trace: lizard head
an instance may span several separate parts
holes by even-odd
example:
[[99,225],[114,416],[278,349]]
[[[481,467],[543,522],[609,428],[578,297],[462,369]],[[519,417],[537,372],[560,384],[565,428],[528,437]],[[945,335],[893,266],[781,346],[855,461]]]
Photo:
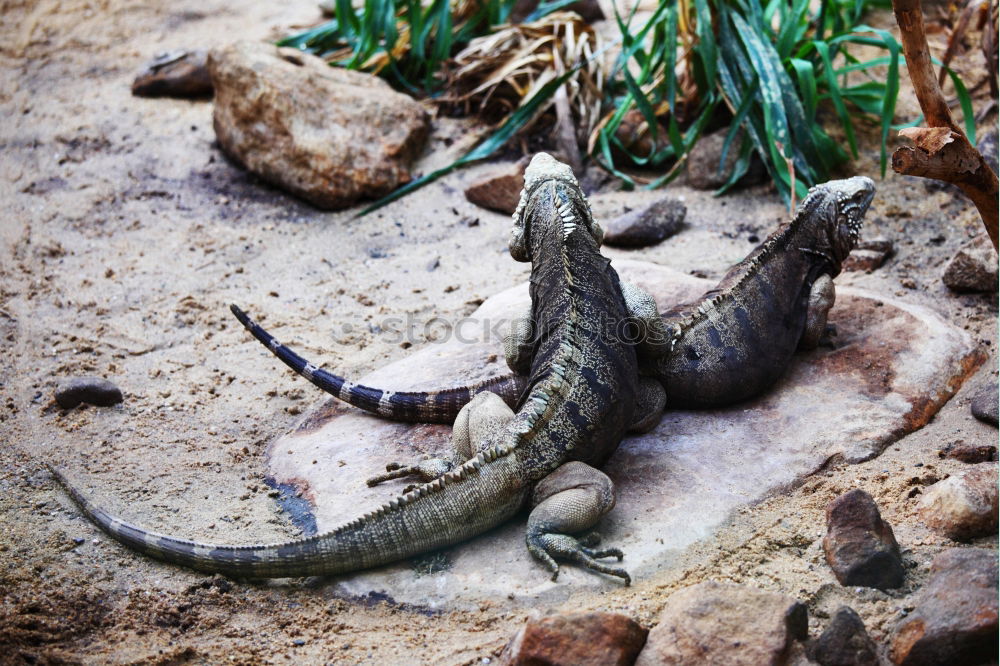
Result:
[[530,262],[533,254],[541,247],[544,238],[556,233],[564,240],[576,233],[586,233],[600,246],[603,240],[603,229],[594,220],[588,203],[570,167],[558,161],[546,153],[538,153],[533,158],[524,173],[524,184],[518,205],[513,215],[513,225],[509,242],[510,255],[517,261]]
[[825,254],[839,266],[855,246],[858,240],[863,219],[873,199],[875,192],[874,181],[861,175],[850,178],[830,181],[813,187],[798,209],[797,217],[812,222],[812,231],[816,236],[816,250]]

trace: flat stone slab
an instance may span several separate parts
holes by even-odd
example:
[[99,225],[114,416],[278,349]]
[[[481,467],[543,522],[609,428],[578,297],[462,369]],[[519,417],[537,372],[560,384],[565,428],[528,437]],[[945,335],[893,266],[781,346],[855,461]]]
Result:
[[[598,526],[607,544],[621,547],[626,555],[623,564],[637,581],[671,565],[687,546],[706,537],[736,509],[797,484],[830,461],[858,462],[877,455],[892,442],[925,424],[985,358],[968,334],[926,309],[862,290],[838,288],[837,303],[829,319],[837,328],[836,347],[797,355],[779,385],[762,397],[724,409],[667,412],[654,432],[626,439],[604,468],[618,488],[618,506]],[[412,460],[424,454],[443,454],[449,450],[450,427],[385,422],[330,398],[304,416],[293,431],[271,443],[268,466],[276,482],[295,485],[313,505],[318,530],[328,530],[388,500],[403,488],[404,480],[367,488],[364,480],[383,471],[387,462]],[[485,601],[519,605],[560,602],[583,588],[614,590],[621,582],[566,565],[555,583],[524,546],[524,517],[476,538],[433,554],[335,579],[336,590],[345,596],[383,598],[433,608],[471,608]],[[482,332],[522,311],[529,300],[526,283],[489,298],[447,341],[429,346],[360,380],[364,384],[394,390],[421,390],[473,381],[506,372],[500,336]],[[697,297],[715,284],[646,262],[615,260],[619,274],[651,291],[661,308]]]

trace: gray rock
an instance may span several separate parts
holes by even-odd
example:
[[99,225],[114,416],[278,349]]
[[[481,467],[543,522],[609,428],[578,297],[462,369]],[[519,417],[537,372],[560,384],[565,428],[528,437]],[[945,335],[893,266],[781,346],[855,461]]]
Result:
[[63,381],[55,392],[55,400],[62,409],[71,409],[83,403],[99,406],[110,406],[123,402],[123,395],[117,386],[105,378],[87,376],[74,378]]
[[607,245],[637,247],[656,244],[677,232],[683,225],[687,210],[683,202],[673,197],[665,197],[642,207],[621,215],[605,225],[604,241]]
[[827,561],[841,585],[870,587],[884,589],[901,587],[904,579],[904,571],[899,548],[890,525],[882,519],[876,504],[869,494],[862,490],[854,489],[837,497],[826,507],[827,534],[822,543]]
[[526,164],[523,160],[497,169],[476,180],[467,187],[464,193],[467,200],[476,205],[492,210],[508,214],[512,214],[516,209],[524,182],[523,175]]
[[215,90],[214,127],[221,147],[228,155],[265,180],[326,210],[348,207],[359,199],[382,196],[410,180],[409,166],[424,144],[430,128],[429,115],[418,102],[394,90],[374,76],[327,65],[322,59],[291,48],[279,48],[265,43],[239,42],[210,52],[208,64]]
[[987,292],[998,291],[998,268],[997,255],[990,244],[980,238],[959,250],[946,267],[942,280],[949,289],[959,292]]
[[889,657],[896,666],[938,666],[944,664],[973,664],[996,663],[998,656],[997,644],[998,626],[998,576],[997,553],[993,549],[953,548],[935,557],[931,567],[932,577],[918,593],[914,610],[898,622],[889,638]]
[[918,511],[925,524],[933,530],[950,538],[961,541],[997,533],[998,524],[997,464],[987,462],[974,465],[957,474],[935,484],[926,490],[919,504]]
[[[721,171],[719,167],[722,151],[729,128],[725,128],[708,135],[702,136],[689,153],[687,164],[687,179],[690,186],[697,189],[716,189],[725,184],[729,178],[738,159],[742,133],[741,129],[731,144]],[[743,184],[751,184],[761,182],[766,175],[766,171],[755,155],[751,155],[750,164],[746,173],[739,181]]]
[[998,385],[996,378],[988,377],[976,392],[971,403],[971,411],[974,417],[982,421],[998,427],[998,411],[1000,411]]
[[805,639],[808,631],[808,614],[805,606],[790,597],[740,585],[704,582],[680,590],[669,597],[636,662],[636,666],[654,666],[700,664],[725,664],[731,666],[754,666],[783,663],[793,639]]
[[823,666],[877,666],[879,662],[876,645],[867,632],[862,620],[854,610],[846,606],[839,608],[821,636],[808,644],[807,655],[811,660]]
[[[898,438],[924,425],[984,358],[971,336],[928,309],[869,292],[838,286],[837,303],[830,315],[842,346],[799,355],[777,386],[761,397],[728,408],[667,411],[653,432],[627,438],[603,468],[617,485],[617,506],[597,527],[607,544],[627,553],[623,565],[638,582],[673,564],[686,547],[706,538],[736,510],[802,481],[832,457],[851,463],[873,457]],[[313,504],[318,530],[330,529],[394,496],[406,482],[367,488],[365,478],[384,472],[386,463],[449,452],[450,427],[393,423],[364,414],[331,398],[305,414],[294,429],[268,446],[267,473],[281,483],[295,484]],[[436,555],[447,564],[428,574],[408,561],[339,577],[332,583],[338,595],[361,596],[374,592],[388,594],[400,602],[443,608],[476,608],[486,601],[526,607],[561,602],[573,596],[616,589],[619,583],[566,564],[555,583],[525,549],[523,517]],[[356,381],[392,390],[424,390],[445,385],[461,385],[506,372],[501,341],[491,326],[518,316],[529,299],[526,283],[489,298],[462,323],[461,336],[451,335]],[[702,294],[715,283],[646,262],[615,258],[612,265],[626,279],[649,291],[660,304],[685,302]]]
[[161,97],[194,98],[211,96],[213,92],[212,81],[207,68],[207,52],[203,50],[176,50],[158,55],[144,67],[134,80],[131,89],[133,95],[145,97]]
[[631,666],[646,642],[648,631],[630,618],[620,614],[605,612],[569,613],[529,620],[504,649],[497,662],[498,666],[519,666],[533,664],[555,666]]

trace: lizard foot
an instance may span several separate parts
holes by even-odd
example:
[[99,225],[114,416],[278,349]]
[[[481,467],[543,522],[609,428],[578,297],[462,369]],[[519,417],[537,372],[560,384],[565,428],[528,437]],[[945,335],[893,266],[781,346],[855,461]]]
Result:
[[527,542],[528,551],[541,561],[552,574],[553,582],[558,578],[559,569],[556,559],[574,562],[594,571],[623,579],[626,586],[630,585],[631,579],[628,573],[623,569],[603,563],[598,560],[614,556],[620,562],[623,558],[623,553],[619,548],[592,549],[585,544],[594,545],[600,541],[600,536],[593,532],[579,540],[569,535],[549,533],[535,535],[528,535]]
[[837,328],[835,324],[827,324],[824,329],[824,331],[818,343],[818,346],[836,350],[837,345],[835,339],[838,334]]
[[372,487],[386,481],[413,476],[417,476],[422,482],[430,481],[450,471],[453,465],[450,461],[439,458],[427,459],[412,465],[405,465],[395,462],[387,464],[386,473],[369,478],[366,482],[367,486]]

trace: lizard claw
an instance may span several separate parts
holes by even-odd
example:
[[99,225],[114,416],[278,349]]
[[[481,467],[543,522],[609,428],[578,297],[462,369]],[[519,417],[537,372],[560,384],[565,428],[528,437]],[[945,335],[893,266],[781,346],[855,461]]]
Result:
[[[366,483],[369,488],[386,481],[412,476],[416,476],[420,481],[425,482],[432,480],[449,471],[453,465],[450,461],[438,458],[427,459],[412,465],[405,465],[397,462],[393,462],[386,465],[386,473],[369,478]],[[410,485],[406,491],[417,486]]]
[[596,533],[589,534],[580,540],[568,535],[552,533],[545,533],[537,535],[529,535],[527,540],[529,552],[539,559],[552,573],[552,580],[556,581],[559,571],[559,566],[555,558],[571,561],[597,572],[621,578],[627,587],[631,582],[630,575],[623,569],[608,565],[597,560],[615,556],[620,562],[624,556],[623,552],[617,548],[594,550],[583,543],[594,545],[601,539]]

